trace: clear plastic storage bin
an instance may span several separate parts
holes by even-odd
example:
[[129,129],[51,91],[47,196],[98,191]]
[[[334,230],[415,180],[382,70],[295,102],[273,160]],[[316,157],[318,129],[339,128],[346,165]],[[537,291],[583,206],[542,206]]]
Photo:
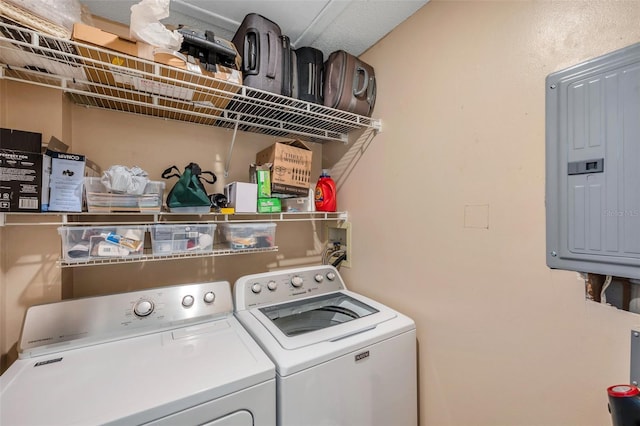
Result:
[[220,225],[221,234],[224,240],[230,248],[235,250],[257,248],[267,248],[275,246],[275,233],[276,223],[249,223],[229,224],[225,223]]
[[65,226],[57,228],[62,240],[63,257],[66,262],[70,263],[109,258],[129,258],[142,256],[144,251],[144,242],[146,229],[146,225],[134,225],[130,226]]
[[170,255],[182,253],[205,253],[213,251],[214,234],[216,229],[216,224],[158,224],[150,226],[152,249],[153,255]]
[[107,212],[160,212],[162,206],[163,196],[165,185],[165,181],[149,181],[146,186],[143,194],[137,195],[112,193],[107,191],[107,188],[103,184],[100,177],[85,177],[85,189],[87,208],[89,212],[103,213]]

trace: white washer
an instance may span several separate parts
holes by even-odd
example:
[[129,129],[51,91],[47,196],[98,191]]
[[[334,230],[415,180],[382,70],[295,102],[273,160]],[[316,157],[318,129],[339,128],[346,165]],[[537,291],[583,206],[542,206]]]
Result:
[[277,422],[280,426],[344,425],[355,426],[417,425],[417,397],[416,332],[413,320],[383,305],[361,295],[347,290],[339,273],[334,267],[324,265],[243,276],[234,285],[235,315],[276,364]]
[[230,285],[223,281],[175,286],[58,302],[29,308],[24,321],[19,350],[19,358],[0,378],[0,425],[95,425],[99,424],[210,425],[275,425],[275,366],[234,317]]

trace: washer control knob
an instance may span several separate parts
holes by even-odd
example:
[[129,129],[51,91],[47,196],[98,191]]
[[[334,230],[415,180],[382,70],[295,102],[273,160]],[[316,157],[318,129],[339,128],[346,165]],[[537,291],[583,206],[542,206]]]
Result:
[[205,294],[203,298],[204,302],[208,304],[212,303],[215,299],[215,293],[211,291],[210,291],[206,293]]
[[329,272],[326,274],[327,280],[328,278],[331,282],[332,281],[336,278],[336,274],[333,272]]
[[134,314],[139,317],[145,317],[152,313],[154,309],[154,305],[153,302],[147,299],[140,299],[134,306]]
[[260,293],[262,289],[261,285],[258,283],[256,283],[251,286],[251,288],[252,292],[256,294]]
[[268,290],[275,291],[277,288],[277,283],[274,281],[272,280],[267,283]]
[[320,283],[324,280],[324,276],[321,274],[316,274],[314,277],[315,281],[319,283]]
[[192,306],[194,303],[194,297],[191,295],[187,295],[183,297],[182,301],[182,305],[187,308]]
[[292,285],[297,288],[301,287],[303,284],[303,278],[299,276],[294,276],[293,278],[292,276],[291,283]]

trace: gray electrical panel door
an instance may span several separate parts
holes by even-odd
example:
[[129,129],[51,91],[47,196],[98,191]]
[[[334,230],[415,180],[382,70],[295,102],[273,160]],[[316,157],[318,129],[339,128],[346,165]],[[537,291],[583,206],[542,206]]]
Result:
[[549,75],[546,80],[546,215],[547,265],[552,268],[633,278],[640,278],[640,43],[628,47]]

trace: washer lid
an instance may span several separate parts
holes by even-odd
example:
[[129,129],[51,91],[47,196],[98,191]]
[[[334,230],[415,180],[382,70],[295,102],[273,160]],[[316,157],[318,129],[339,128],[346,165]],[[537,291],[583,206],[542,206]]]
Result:
[[397,316],[394,312],[376,304],[369,300],[366,302],[359,300],[355,294],[347,291],[339,291],[308,298],[254,309],[250,310],[256,318],[280,344],[284,349],[296,349],[325,341],[337,341],[352,335],[375,329],[378,324],[392,319]]
[[43,425],[78,425],[115,423],[122,424],[143,424],[205,402],[224,397],[275,378],[275,366],[231,314],[227,317],[200,324],[48,354],[17,360],[0,378],[0,424]]

